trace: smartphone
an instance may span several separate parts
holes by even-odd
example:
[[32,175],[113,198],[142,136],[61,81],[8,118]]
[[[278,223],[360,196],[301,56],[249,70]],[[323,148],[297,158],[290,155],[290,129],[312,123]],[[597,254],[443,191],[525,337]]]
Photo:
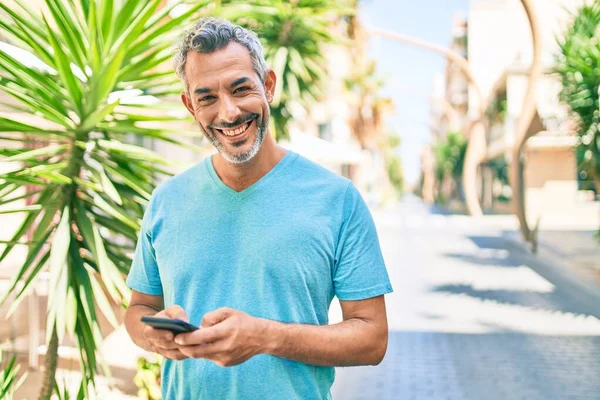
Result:
[[141,321],[157,329],[161,329],[170,331],[175,334],[189,332],[199,329],[199,328],[184,321],[178,319],[160,318],[148,316],[142,316]]

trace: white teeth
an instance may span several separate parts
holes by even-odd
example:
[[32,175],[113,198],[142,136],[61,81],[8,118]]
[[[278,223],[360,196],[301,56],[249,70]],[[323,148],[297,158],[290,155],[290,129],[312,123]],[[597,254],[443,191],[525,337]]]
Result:
[[250,123],[246,123],[246,124],[234,130],[220,130],[227,136],[235,136],[240,134],[246,130],[249,127]]

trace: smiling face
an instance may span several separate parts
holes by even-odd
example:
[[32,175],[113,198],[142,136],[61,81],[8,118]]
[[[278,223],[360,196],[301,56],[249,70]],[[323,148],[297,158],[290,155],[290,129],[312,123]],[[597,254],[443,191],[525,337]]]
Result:
[[191,50],[187,56],[185,71],[189,89],[189,96],[183,92],[182,100],[204,133],[226,161],[237,164],[249,161],[257,154],[267,133],[269,117],[269,104],[272,100],[275,84],[275,76],[272,70],[267,71],[264,85],[253,67],[249,51],[239,43],[231,42],[225,48],[209,53],[199,53]]

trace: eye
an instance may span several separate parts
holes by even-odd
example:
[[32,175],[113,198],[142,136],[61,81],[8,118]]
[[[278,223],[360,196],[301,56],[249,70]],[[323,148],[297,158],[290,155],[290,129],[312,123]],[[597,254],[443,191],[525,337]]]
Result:
[[241,86],[243,87],[240,87],[234,90],[234,94],[244,92],[250,90],[250,88],[246,86]]
[[203,97],[202,97],[198,99],[198,102],[206,102],[214,99],[216,97],[212,95],[208,95]]

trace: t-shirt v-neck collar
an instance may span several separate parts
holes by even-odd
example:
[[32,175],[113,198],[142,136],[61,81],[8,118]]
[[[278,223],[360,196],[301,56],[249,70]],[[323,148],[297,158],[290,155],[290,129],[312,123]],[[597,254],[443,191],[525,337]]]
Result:
[[230,197],[237,200],[241,200],[246,198],[259,189],[264,186],[276,176],[291,162],[295,159],[298,155],[290,150],[289,149],[282,159],[268,172],[257,181],[247,188],[239,192],[236,191],[225,184],[223,182],[219,177],[214,168],[212,160],[212,155],[205,158],[204,161],[205,168],[210,176],[213,183],[216,188]]

